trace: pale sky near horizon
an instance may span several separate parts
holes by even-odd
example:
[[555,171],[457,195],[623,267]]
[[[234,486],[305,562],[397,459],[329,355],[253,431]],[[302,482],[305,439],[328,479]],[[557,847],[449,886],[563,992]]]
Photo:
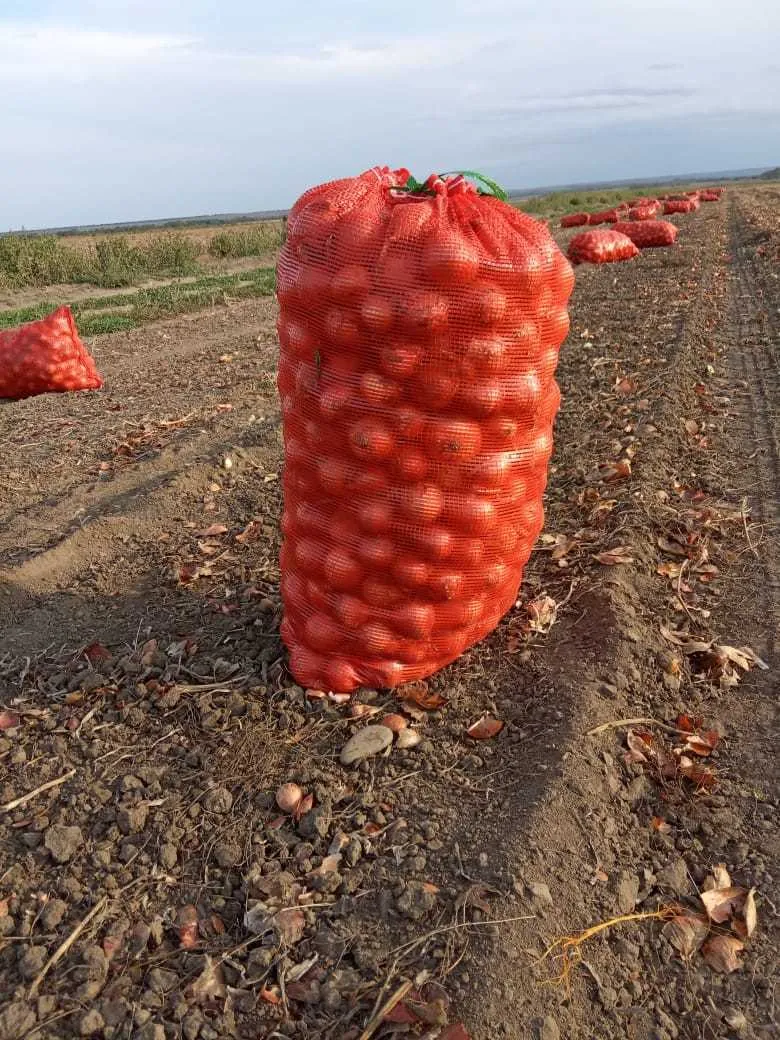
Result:
[[44,227],[286,207],[309,185],[381,164],[405,165],[420,178],[435,170],[478,169],[510,188],[780,165],[780,3],[770,0],[556,0],[541,5],[523,0],[451,0],[446,4],[420,4],[418,0],[337,0],[283,4],[241,0],[0,0],[0,229]]

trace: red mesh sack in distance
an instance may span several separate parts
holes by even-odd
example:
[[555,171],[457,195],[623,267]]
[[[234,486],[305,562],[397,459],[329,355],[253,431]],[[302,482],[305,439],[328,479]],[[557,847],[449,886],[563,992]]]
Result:
[[705,202],[715,202],[719,201],[720,195],[718,192],[707,190],[700,192],[699,197],[700,201]]
[[361,685],[389,687],[432,674],[490,632],[515,601],[524,566],[543,524],[542,498],[560,394],[554,378],[559,348],[569,329],[567,306],[574,273],[545,226],[497,198],[480,194],[464,176],[431,177],[421,186],[405,172],[377,168],[358,177],[328,183],[306,193],[293,207],[278,267],[280,363],[278,377],[285,447],[281,588],[285,614],[281,629],[296,680],[306,686],[344,692]]
[[639,250],[632,240],[625,235],[610,229],[583,232],[575,236],[569,244],[568,257],[573,264],[587,263],[600,264],[628,260],[638,255]]
[[674,244],[678,233],[678,228],[670,222],[658,220],[651,220],[647,221],[633,221],[619,222],[614,225],[612,230],[624,235],[632,240],[635,245],[641,249],[655,247],[666,247]]
[[560,225],[563,228],[567,228],[587,225],[589,221],[589,215],[586,213],[576,213],[572,214],[568,214],[561,218]]
[[692,212],[694,208],[693,204],[690,200],[670,199],[664,203],[663,211],[664,215],[679,213],[685,213]]
[[620,218],[620,213],[616,208],[611,210],[601,211],[589,214],[588,224],[592,226],[607,223],[616,223]]
[[97,389],[102,386],[102,380],[89,353],[79,337],[70,308],[61,307],[46,317],[14,329],[0,331],[0,398],[21,399],[49,392],[61,392]]
[[640,206],[632,207],[628,212],[628,218],[632,221],[646,221],[655,219],[657,211],[655,207],[647,206]]

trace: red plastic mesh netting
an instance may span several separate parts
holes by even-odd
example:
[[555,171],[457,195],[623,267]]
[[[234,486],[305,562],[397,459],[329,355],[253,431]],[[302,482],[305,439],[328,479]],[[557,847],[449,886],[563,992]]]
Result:
[[589,214],[588,224],[592,226],[607,223],[616,223],[620,218],[621,209],[614,208],[609,210],[594,212]]
[[296,680],[306,686],[346,692],[360,685],[392,686],[436,672],[493,629],[515,600],[524,565],[543,524],[542,498],[560,394],[554,378],[559,348],[569,329],[567,302],[573,286],[573,271],[544,226],[495,197],[479,194],[464,176],[435,177],[418,186],[406,172],[378,168],[361,175],[309,190],[293,207],[278,268],[280,362],[278,380],[283,416],[285,450],[282,570],[283,636]]
[[589,221],[589,214],[585,212],[580,212],[566,215],[561,218],[560,224],[561,228],[565,228],[588,225]]
[[629,220],[634,221],[645,221],[654,219],[660,211],[661,207],[659,202],[651,204],[643,204],[629,208],[627,215]]
[[598,264],[628,260],[638,256],[639,250],[632,240],[624,234],[611,229],[599,229],[579,233],[570,240],[568,251],[568,256],[573,264],[587,263]]
[[44,393],[74,391],[101,388],[102,380],[89,353],[79,337],[70,309],[63,306],[43,319],[16,328],[0,332],[0,398],[22,399]]
[[678,213],[686,213],[691,212],[697,208],[692,200],[671,199],[664,202],[663,213],[666,215]]
[[641,249],[652,247],[665,247],[674,245],[678,232],[678,228],[670,222],[660,220],[636,221],[619,222],[613,225],[613,231],[624,235],[629,238]]

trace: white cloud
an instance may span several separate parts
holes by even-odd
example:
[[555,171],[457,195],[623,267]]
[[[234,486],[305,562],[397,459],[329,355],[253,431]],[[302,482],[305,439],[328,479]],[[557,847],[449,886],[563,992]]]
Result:
[[101,66],[159,59],[167,53],[191,46],[195,41],[190,37],[160,34],[116,32],[62,27],[28,27],[21,25],[5,25],[0,24],[0,71],[13,67],[35,69],[39,72],[58,71],[79,63],[89,63]]

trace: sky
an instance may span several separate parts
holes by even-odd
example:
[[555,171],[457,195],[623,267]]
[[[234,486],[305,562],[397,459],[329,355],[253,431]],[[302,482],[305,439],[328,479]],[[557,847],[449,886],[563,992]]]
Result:
[[780,165],[780,5],[774,0],[455,0],[442,4],[417,0],[220,0],[0,0],[0,230],[286,208],[307,186],[383,164],[408,167],[420,180],[433,171],[478,169],[510,188]]

